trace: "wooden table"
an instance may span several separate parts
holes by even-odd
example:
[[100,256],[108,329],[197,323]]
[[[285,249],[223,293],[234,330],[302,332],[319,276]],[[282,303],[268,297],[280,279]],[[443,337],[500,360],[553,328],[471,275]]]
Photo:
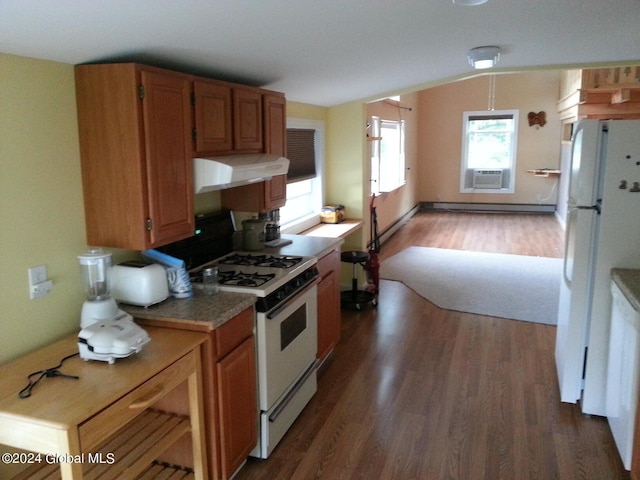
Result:
[[[200,345],[208,338],[204,333],[145,327],[152,340],[140,353],[118,360],[112,365],[97,361],[84,361],[77,356],[67,359],[59,369],[62,374],[79,376],[78,380],[61,377],[45,377],[33,388],[31,397],[22,400],[17,393],[27,385],[29,373],[55,367],[64,357],[77,351],[77,336],[73,335],[9,363],[0,366],[0,443],[41,454],[20,458],[33,464],[27,470],[49,469],[66,480],[82,478],[85,471],[104,468],[110,478],[129,478],[140,475],[151,466],[153,461],[177,439],[190,431],[193,445],[195,479],[207,479],[207,465],[204,459],[205,448],[202,397]],[[180,417],[148,409],[154,402],[186,380],[188,387],[189,417]],[[139,433],[136,441],[133,430]]]

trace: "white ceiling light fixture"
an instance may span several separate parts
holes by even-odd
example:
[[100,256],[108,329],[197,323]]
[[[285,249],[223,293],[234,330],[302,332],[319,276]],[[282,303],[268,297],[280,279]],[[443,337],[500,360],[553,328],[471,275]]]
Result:
[[476,69],[483,69],[492,68],[498,61],[500,57],[500,48],[496,46],[480,46],[482,47],[477,47],[470,50],[467,55],[469,63],[472,66]]
[[483,4],[487,2],[487,0],[453,0],[453,3],[458,5],[467,6],[475,6]]

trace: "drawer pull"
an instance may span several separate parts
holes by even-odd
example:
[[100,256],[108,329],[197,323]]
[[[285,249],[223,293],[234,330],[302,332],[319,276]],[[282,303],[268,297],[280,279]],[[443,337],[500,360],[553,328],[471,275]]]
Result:
[[151,390],[147,395],[131,403],[128,408],[131,409],[147,408],[149,406],[162,396],[164,392],[164,388],[162,385],[158,385]]

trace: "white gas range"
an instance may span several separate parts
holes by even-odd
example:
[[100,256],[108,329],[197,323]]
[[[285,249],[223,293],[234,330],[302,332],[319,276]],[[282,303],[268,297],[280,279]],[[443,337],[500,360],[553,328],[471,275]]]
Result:
[[316,267],[317,259],[313,257],[276,255],[252,252],[234,252],[189,270],[192,284],[195,288],[201,287],[202,279],[202,270],[209,267],[217,267],[219,287],[221,291],[245,293],[252,293],[263,299],[268,298],[281,300],[291,295],[296,290],[319,274]]
[[[196,225],[199,236],[174,244],[167,249],[166,253],[183,259],[187,263],[192,283],[196,289],[201,283],[201,273],[204,268],[217,267],[220,291],[251,293],[257,295],[256,310],[256,353],[258,380],[258,404],[256,419],[259,426],[258,444],[251,455],[266,459],[309,401],[316,391],[317,315],[317,285],[319,278],[316,257],[273,255],[260,252],[227,252],[219,257],[220,250],[209,248],[213,244],[220,244],[220,232],[229,231],[223,214],[222,224],[214,223],[212,218],[196,218]],[[227,247],[231,242],[223,241]]]

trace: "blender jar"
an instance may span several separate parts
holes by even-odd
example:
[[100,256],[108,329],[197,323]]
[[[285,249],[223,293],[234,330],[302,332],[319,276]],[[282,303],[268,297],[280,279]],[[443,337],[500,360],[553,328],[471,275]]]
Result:
[[112,253],[105,253],[100,249],[93,249],[86,253],[78,256],[84,291],[88,299],[94,301],[101,300],[109,298],[111,289],[111,279],[112,257]]

